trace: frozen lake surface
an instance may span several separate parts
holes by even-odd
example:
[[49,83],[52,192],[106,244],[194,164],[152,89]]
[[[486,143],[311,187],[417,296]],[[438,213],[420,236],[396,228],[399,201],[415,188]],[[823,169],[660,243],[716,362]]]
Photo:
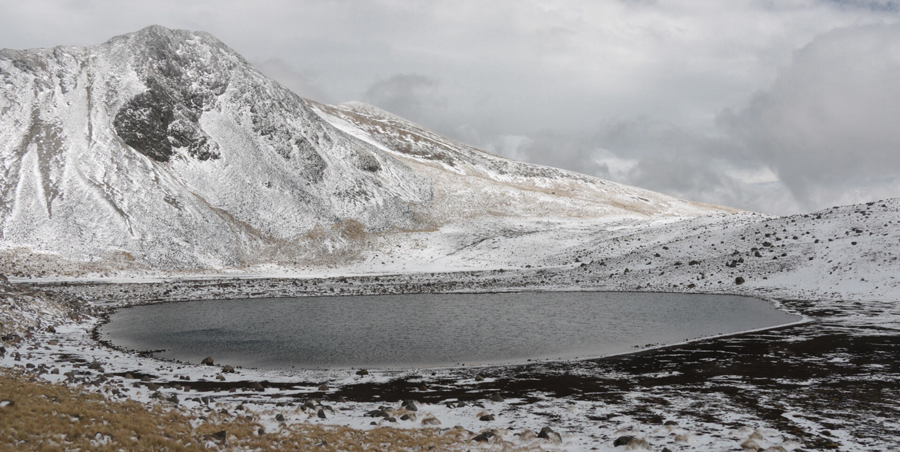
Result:
[[518,363],[533,360],[587,358],[634,351],[635,347],[676,343],[700,337],[752,330],[796,322],[800,318],[778,310],[770,303],[759,299],[733,296],[658,293],[532,292],[484,294],[435,294],[192,301],[125,308],[115,312],[101,329],[101,337],[121,347],[142,351],[157,350],[156,356],[197,363],[208,355],[223,365],[277,369],[304,368],[405,368]]

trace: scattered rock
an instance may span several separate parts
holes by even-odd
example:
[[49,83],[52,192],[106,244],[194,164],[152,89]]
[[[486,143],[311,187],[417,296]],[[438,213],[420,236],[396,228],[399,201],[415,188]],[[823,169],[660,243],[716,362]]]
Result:
[[477,382],[479,382],[484,381],[484,377],[480,374],[476,376],[474,380]]
[[356,372],[356,375],[360,376],[364,376],[369,374],[369,372],[365,369],[361,369]]
[[665,421],[664,425],[667,426],[677,426],[678,424],[677,422],[672,420],[667,420],[669,421]]
[[328,385],[327,384],[323,384],[318,387],[319,392],[320,391],[328,391],[329,389]]
[[317,416],[321,419],[326,419],[326,415],[323,409],[319,409],[317,413]]
[[100,362],[97,361],[93,361],[88,367],[93,370],[101,370],[102,368]]
[[480,417],[479,418],[480,421],[488,422],[489,421],[493,421],[495,420],[495,416],[491,414],[486,414],[488,415],[483,415]]
[[739,445],[741,448],[750,451],[757,451],[761,449],[757,442],[752,439],[749,439]]
[[740,285],[745,283],[745,279],[744,278],[739,276],[735,278],[735,284]]
[[621,436],[615,440],[614,443],[614,447],[625,446],[635,439],[633,436]]
[[499,393],[495,393],[491,395],[490,400],[494,402],[502,402],[505,400],[504,399]]
[[755,440],[758,441],[764,441],[765,437],[757,430],[756,430],[749,435],[749,439]]
[[222,372],[225,373],[234,373],[235,371],[233,367],[229,365],[226,365],[222,367]]
[[50,374],[54,375],[58,375],[60,372],[58,368],[55,368],[50,371]]
[[284,418],[283,414],[280,413],[276,415],[275,419],[279,422],[284,422],[285,420],[285,416]]
[[251,389],[256,391],[259,392],[264,392],[264,389],[262,385],[258,382],[253,382],[250,386]]
[[224,381],[226,380],[224,376],[222,375],[216,375],[216,377],[215,378],[220,381]]
[[207,365],[211,366],[214,365],[214,361],[212,357],[207,357],[203,359],[200,364],[203,365]]
[[[389,417],[389,414],[382,410],[371,410],[364,415],[367,417],[381,417],[385,418]],[[424,419],[423,422],[424,424]]]

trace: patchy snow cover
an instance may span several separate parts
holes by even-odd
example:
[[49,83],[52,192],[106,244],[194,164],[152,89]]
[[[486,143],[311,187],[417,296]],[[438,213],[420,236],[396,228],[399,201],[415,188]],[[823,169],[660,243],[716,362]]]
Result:
[[[64,381],[118,397],[164,404],[200,415],[208,409],[251,414],[276,431],[280,413],[287,422],[331,423],[363,428],[385,425],[402,428],[418,428],[424,419],[438,419],[440,427],[462,426],[475,436],[489,429],[496,435],[485,447],[502,447],[498,440],[531,448],[571,450],[625,450],[614,441],[623,436],[637,437],[630,448],[684,450],[725,451],[753,445],[805,451],[836,447],[851,451],[889,450],[900,444],[896,391],[888,389],[900,383],[900,369],[893,360],[900,324],[900,267],[898,263],[900,200],[888,200],[787,217],[742,214],[650,223],[624,220],[593,228],[588,224],[556,230],[558,240],[566,239],[563,231],[583,231],[552,253],[532,249],[543,240],[553,239],[553,228],[541,228],[535,241],[527,234],[510,233],[474,240],[475,234],[455,231],[471,243],[452,265],[493,266],[498,269],[440,272],[420,268],[428,262],[445,269],[449,261],[428,261],[429,252],[400,254],[390,273],[372,274],[377,265],[316,270],[317,276],[278,278],[256,276],[145,279],[133,282],[17,280],[18,291],[34,286],[55,297],[83,298],[98,309],[159,301],[213,298],[428,292],[551,290],[640,290],[743,294],[780,299],[779,305],[810,320],[803,324],[604,359],[493,367],[388,371],[369,369],[367,376],[348,370],[262,371],[245,368],[224,374],[222,367],[160,361],[98,345],[91,336],[96,321],[58,323],[55,334],[33,329],[28,340],[8,345],[0,366],[35,366],[33,373],[51,381]],[[532,436],[546,426],[561,434],[560,441]],[[516,252],[527,253],[533,269],[514,259]],[[493,255],[517,264],[513,268],[488,260]],[[402,400],[418,400],[416,412],[402,407]],[[252,382],[262,382],[261,392],[252,388]],[[403,264],[418,271],[399,271]],[[94,361],[103,369],[89,369]]]

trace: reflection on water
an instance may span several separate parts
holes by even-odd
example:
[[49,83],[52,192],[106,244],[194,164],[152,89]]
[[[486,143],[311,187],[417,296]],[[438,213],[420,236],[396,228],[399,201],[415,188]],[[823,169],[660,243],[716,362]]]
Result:
[[593,357],[631,351],[637,345],[674,343],[699,337],[774,326],[794,322],[798,318],[779,311],[767,302],[747,297],[653,293],[544,292],[540,293],[470,294],[442,294],[219,300],[185,302],[127,308],[117,311],[101,330],[102,337],[120,346],[137,350],[166,350],[157,356],[197,363],[208,355],[218,363],[266,368],[395,368],[523,362],[529,359],[561,359]]

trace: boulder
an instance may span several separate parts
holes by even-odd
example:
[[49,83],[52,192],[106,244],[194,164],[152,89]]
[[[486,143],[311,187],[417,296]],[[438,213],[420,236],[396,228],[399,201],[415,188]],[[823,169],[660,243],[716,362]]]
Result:
[[478,442],[488,442],[491,438],[495,436],[495,434],[491,431],[485,431],[478,435],[473,438],[472,440]]
[[234,373],[235,371],[233,367],[229,365],[226,365],[222,367],[222,372],[225,373]]
[[431,416],[423,419],[422,419],[421,423],[424,425],[434,426],[435,425],[441,425],[441,421],[435,417]]
[[491,414],[487,414],[479,417],[479,420],[484,422],[493,421],[495,420],[495,416]]
[[499,393],[495,393],[490,396],[490,400],[494,402],[502,402],[505,400],[504,399]]
[[402,403],[402,408],[406,409],[407,411],[411,411],[415,412],[418,411],[418,407],[416,402],[412,400],[407,400]]
[[212,357],[207,357],[203,359],[200,364],[203,365],[207,365],[211,366],[214,365],[214,361]]
[[562,441],[561,435],[553,430],[549,427],[543,427],[536,437],[551,441],[555,443],[561,443]]

